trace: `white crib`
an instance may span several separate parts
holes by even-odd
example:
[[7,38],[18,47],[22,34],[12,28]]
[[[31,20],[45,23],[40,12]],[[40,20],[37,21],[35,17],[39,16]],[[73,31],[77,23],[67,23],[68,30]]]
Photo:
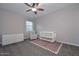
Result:
[[39,34],[39,38],[42,40],[51,41],[49,42],[54,42],[56,39],[56,33],[54,32],[40,32]]

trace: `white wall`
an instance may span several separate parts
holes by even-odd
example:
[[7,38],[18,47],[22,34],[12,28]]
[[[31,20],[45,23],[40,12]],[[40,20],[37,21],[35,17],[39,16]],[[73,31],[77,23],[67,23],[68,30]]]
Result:
[[[25,20],[23,16],[16,13],[11,12],[3,10],[0,10],[0,33],[3,33],[0,35],[5,34],[16,34],[25,33],[25,24],[26,18]],[[1,29],[2,29],[2,30],[1,31]]]
[[57,37],[56,39],[59,41],[64,42],[68,44],[76,45],[79,46],[79,4],[75,4],[71,6],[69,6],[67,7],[62,9],[55,12],[51,12],[53,13],[46,15],[48,16],[39,17],[37,20],[36,18],[37,24],[37,30],[40,31],[56,31]]
[[2,36],[1,38],[2,30],[2,12],[0,12],[0,44],[1,42]]
[[8,12],[3,12],[2,27],[4,28],[2,28],[3,30],[3,34],[7,34],[6,33],[8,34],[13,33],[23,33],[24,29],[24,18],[22,16]]

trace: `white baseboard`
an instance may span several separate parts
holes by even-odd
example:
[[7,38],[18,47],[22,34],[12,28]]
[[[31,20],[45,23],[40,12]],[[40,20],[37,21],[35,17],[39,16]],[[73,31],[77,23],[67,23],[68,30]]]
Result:
[[79,45],[78,44],[74,44],[69,42],[60,41],[56,40],[59,42],[63,42],[62,43],[70,45],[77,46],[79,47]]

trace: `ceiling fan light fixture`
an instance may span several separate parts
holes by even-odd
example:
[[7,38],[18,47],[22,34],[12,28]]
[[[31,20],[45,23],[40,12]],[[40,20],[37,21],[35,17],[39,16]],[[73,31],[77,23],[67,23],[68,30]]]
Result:
[[30,3],[25,3],[25,5],[26,5],[31,8],[25,11],[27,12],[32,11],[36,14],[37,14],[37,11],[44,11],[44,9],[43,8],[39,8],[38,9],[39,3],[35,3],[29,4]]
[[32,8],[32,11],[37,11],[37,9],[36,8]]

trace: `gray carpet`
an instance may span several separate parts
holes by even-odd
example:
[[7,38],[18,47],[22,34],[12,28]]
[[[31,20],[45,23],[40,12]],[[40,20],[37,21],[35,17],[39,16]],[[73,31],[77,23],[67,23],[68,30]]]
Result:
[[61,48],[59,53],[56,55],[53,53],[47,50],[41,48],[31,43],[30,44],[30,40],[25,40],[25,41],[13,44],[4,46],[2,48],[0,45],[0,55],[3,56],[79,56],[79,47],[69,45],[63,44],[62,48]]

